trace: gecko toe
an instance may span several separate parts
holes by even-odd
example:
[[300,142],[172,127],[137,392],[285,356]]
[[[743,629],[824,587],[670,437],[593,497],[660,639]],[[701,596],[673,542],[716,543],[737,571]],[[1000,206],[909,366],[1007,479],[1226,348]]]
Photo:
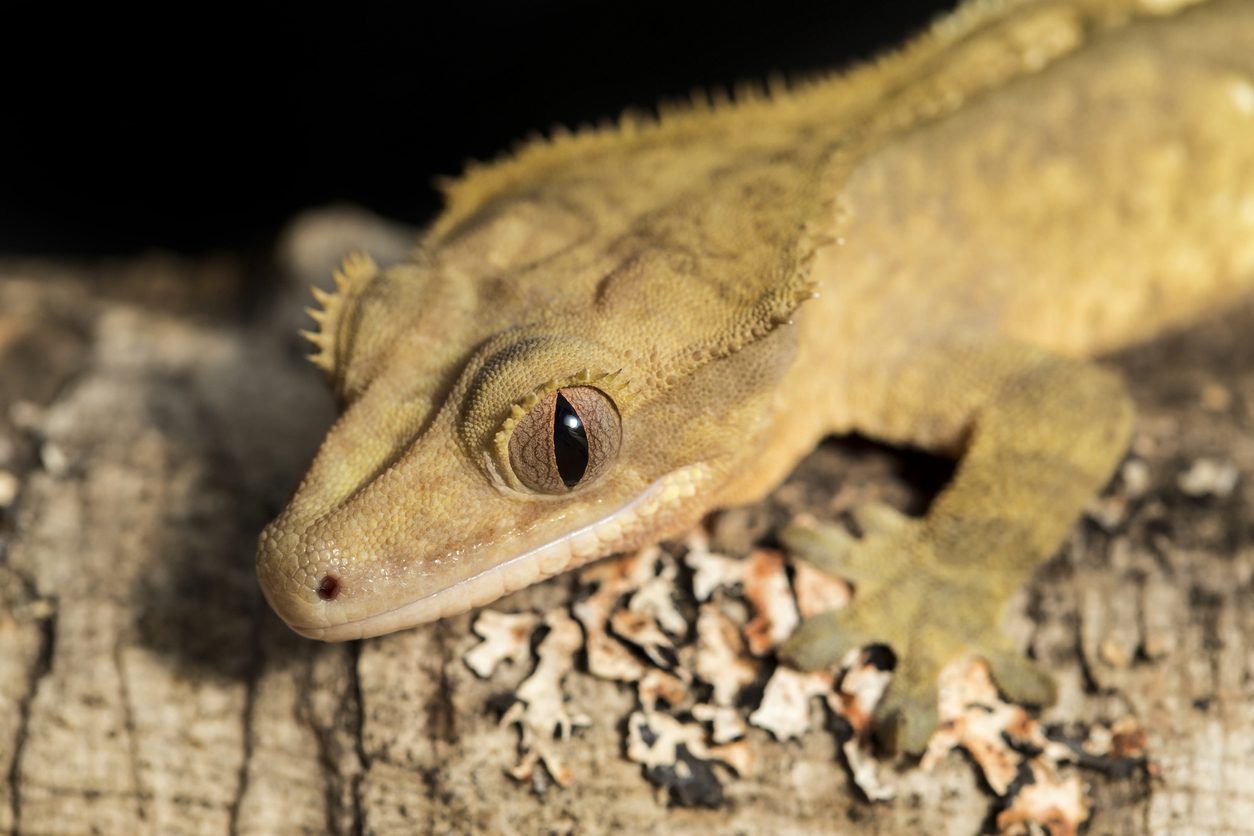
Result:
[[920,755],[926,748],[939,723],[935,680],[921,680],[902,675],[903,671],[899,671],[875,712],[875,726],[879,742],[889,753],[905,752],[912,755]]
[[875,501],[871,501],[858,506],[852,512],[855,521],[866,535],[890,535],[899,531],[907,526],[911,518],[886,503]]
[[849,560],[859,542],[842,527],[833,525],[825,525],[814,527],[794,523],[784,528],[778,537],[790,553],[810,563],[821,570],[833,575],[847,576],[849,572]]
[[1057,701],[1057,687],[1052,676],[1035,662],[1012,648],[984,654],[994,681],[1004,696],[1013,703],[1041,706],[1051,705]]
[[780,656],[786,663],[803,670],[819,670],[830,669],[839,663],[850,650],[877,642],[874,637],[848,628],[843,617],[846,611],[838,610],[819,614],[805,621],[780,649]]

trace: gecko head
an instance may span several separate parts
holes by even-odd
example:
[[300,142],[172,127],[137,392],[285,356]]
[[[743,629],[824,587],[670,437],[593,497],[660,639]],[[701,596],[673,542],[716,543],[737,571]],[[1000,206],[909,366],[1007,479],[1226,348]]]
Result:
[[727,293],[695,283],[676,292],[673,262],[638,250],[588,269],[587,258],[550,258],[500,281],[500,263],[488,265],[476,281],[463,261],[451,261],[440,251],[380,272],[365,258],[347,262],[335,296],[323,295],[315,361],[324,369],[345,408],[286,509],[261,534],[256,567],[266,597],[281,617],[300,634],[329,641],[375,636],[458,613],[594,559],[656,541],[694,524],[715,502],[718,489],[753,450],[752,439],[770,407],[774,386],[792,357],[790,330],[778,314],[718,308]]
[[604,347],[562,334],[511,335],[488,346],[463,374],[427,426],[382,467],[374,463],[359,471],[342,457],[340,433],[355,434],[352,423],[372,418],[354,404],[331,434],[311,472],[349,470],[361,484],[326,509],[326,494],[308,478],[285,512],[261,535],[258,572],[271,604],[295,630],[310,637],[337,640],[381,634],[461,612],[598,557],[628,549],[701,514],[697,491],[708,487],[714,471],[680,436],[669,450],[641,430],[650,426],[621,367]]

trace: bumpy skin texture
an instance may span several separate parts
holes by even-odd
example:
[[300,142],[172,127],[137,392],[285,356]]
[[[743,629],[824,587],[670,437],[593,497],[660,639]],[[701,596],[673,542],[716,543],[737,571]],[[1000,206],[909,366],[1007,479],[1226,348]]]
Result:
[[[345,409],[287,509],[262,533],[256,566],[269,602],[297,632],[331,641],[379,634],[463,610],[580,563],[674,535],[709,511],[764,496],[824,434],[847,431],[960,456],[955,478],[920,521],[871,510],[861,541],[830,531],[789,530],[784,537],[808,559],[858,582],[852,607],[805,623],[784,654],[809,668],[830,665],[851,645],[884,640],[899,653],[897,675],[879,715],[890,742],[917,752],[935,724],[935,674],[957,654],[982,653],[1011,698],[1048,703],[1053,685],[996,628],[1009,595],[1048,556],[1121,459],[1133,410],[1117,379],[1084,359],[1180,325],[1215,309],[1254,282],[1254,2],[1233,0],[1193,4],[1123,0],[1006,1],[966,5],[894,56],[817,85],[667,113],[656,123],[625,117],[617,129],[555,137],[452,183],[447,207],[410,260],[381,273],[366,259],[349,260],[336,295],[323,298],[317,355]],[[516,425],[551,390],[575,385],[600,389],[617,411],[622,441],[605,473],[562,494],[535,492],[511,471],[509,444]]]

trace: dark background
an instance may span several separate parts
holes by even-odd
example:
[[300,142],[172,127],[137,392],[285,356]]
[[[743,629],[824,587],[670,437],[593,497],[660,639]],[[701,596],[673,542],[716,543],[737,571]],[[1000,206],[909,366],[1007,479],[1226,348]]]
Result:
[[953,2],[920,0],[883,4],[789,0],[750,3],[597,3],[574,0],[491,1],[472,4],[359,4],[298,9],[285,19],[218,5],[172,4],[164,11],[121,11],[111,8],[71,9],[47,3],[20,3],[5,14],[0,37],[3,108],[0,112],[0,252],[123,255],[158,246],[189,253],[265,246],[285,220],[304,207],[346,200],[413,223],[426,222],[439,206],[433,176],[458,174],[467,158],[488,159],[533,130],[595,121],[631,105],[650,109],[661,97],[684,98],[691,89],[765,77],[768,72],[807,73],[870,57],[918,31]]

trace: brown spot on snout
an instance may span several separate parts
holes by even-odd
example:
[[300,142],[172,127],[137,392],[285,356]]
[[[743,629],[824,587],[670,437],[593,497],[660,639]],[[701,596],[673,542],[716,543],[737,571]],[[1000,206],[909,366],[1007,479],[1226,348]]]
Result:
[[340,591],[340,583],[338,579],[327,574],[321,581],[317,589],[317,593],[320,599],[325,600],[334,600],[338,595]]

